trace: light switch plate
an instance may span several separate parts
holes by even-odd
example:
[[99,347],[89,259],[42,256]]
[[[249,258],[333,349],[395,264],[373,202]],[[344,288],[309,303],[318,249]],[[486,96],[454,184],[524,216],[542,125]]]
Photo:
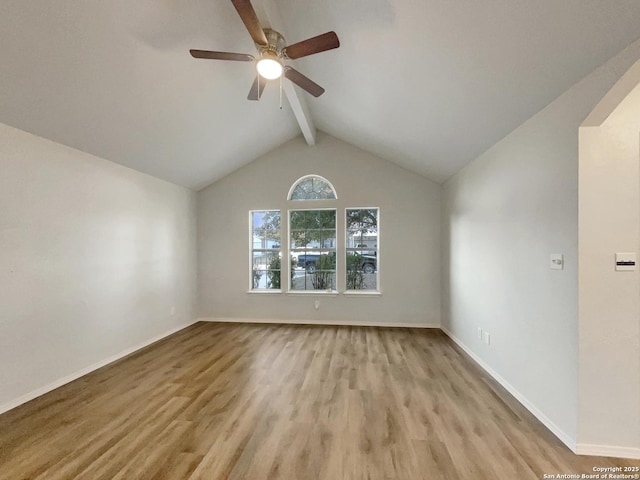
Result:
[[615,257],[616,265],[616,271],[636,271],[636,252],[627,252],[625,253],[616,253]]
[[563,270],[564,265],[564,261],[563,254],[550,254],[550,268],[556,270]]

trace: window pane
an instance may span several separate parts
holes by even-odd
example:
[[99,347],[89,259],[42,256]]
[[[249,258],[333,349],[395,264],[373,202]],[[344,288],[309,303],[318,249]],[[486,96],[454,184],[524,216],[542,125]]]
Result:
[[324,179],[318,176],[309,176],[301,179],[296,183],[290,196],[290,200],[306,200],[329,199],[335,199],[336,197],[335,192],[331,185]]
[[253,248],[280,248],[280,211],[257,211],[252,212]]
[[281,239],[280,228],[280,211],[255,211],[251,213],[252,260],[251,277],[251,289],[281,289],[281,262],[280,243]]
[[253,264],[252,268],[253,276],[253,289],[281,289],[281,258],[278,253],[270,252],[259,252],[253,251]]
[[334,249],[336,248],[336,233],[335,229],[323,229],[319,231],[320,243],[321,248],[325,248]]
[[295,261],[292,262],[293,268],[291,274],[291,290],[336,290],[336,210],[325,209],[327,210],[295,210],[290,212],[290,236],[291,254]]
[[377,290],[378,285],[378,209],[346,209],[346,263],[347,267],[346,278],[346,290]]

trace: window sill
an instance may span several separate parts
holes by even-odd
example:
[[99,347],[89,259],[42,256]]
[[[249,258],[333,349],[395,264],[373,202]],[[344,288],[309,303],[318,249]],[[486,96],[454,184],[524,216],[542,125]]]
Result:
[[296,291],[290,290],[286,294],[297,296],[313,296],[317,295],[326,296],[336,296],[340,293],[336,290],[302,290]]
[[372,291],[374,290],[368,291],[349,290],[342,293],[346,296],[365,296],[378,297],[382,296],[382,292],[380,291]]
[[[286,295],[303,296],[314,296],[318,295],[325,296],[337,296],[341,294],[350,297],[378,297],[382,296],[382,291],[364,291],[352,290],[341,292],[334,290],[306,290],[294,291],[290,290],[286,292]],[[248,294],[260,294],[258,295],[267,294],[280,294],[285,293],[282,289],[255,289],[245,292]]]

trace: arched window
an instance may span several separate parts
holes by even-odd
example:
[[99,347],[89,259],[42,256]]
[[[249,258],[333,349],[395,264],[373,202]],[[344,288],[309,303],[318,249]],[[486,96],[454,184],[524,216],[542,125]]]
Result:
[[322,177],[317,175],[306,175],[297,180],[292,186],[288,195],[288,200],[315,200],[336,199],[337,197],[334,187],[329,181]]

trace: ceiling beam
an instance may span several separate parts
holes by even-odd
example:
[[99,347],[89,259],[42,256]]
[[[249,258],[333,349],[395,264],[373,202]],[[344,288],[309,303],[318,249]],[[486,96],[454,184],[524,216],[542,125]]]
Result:
[[[292,82],[283,80],[282,85],[285,94],[305,139],[308,145],[315,145],[316,141],[316,128],[303,95],[298,92]],[[283,30],[284,26],[280,13],[277,6],[273,0],[253,0],[253,6],[261,22],[262,28],[271,28],[281,33],[287,39],[286,35]]]

